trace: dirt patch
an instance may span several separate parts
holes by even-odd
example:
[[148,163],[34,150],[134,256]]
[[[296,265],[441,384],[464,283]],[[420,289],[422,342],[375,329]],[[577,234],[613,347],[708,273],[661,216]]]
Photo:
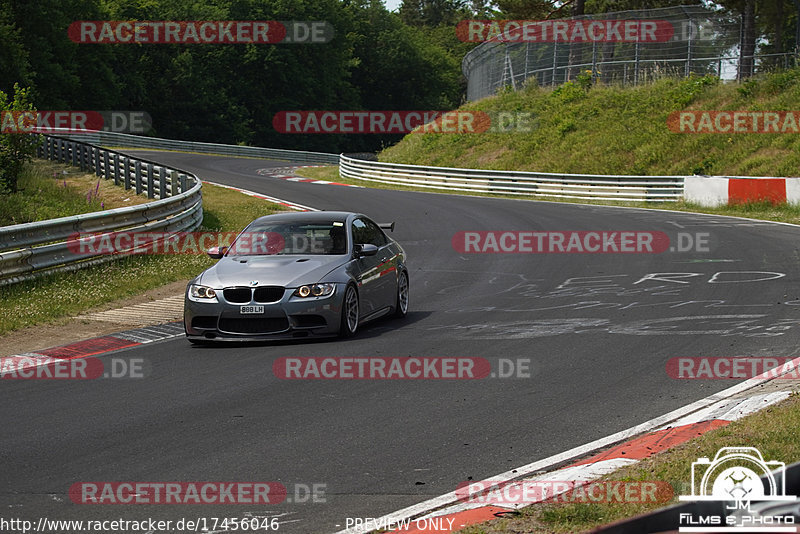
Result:
[[[72,318],[65,318],[54,322],[35,326],[11,332],[0,337],[0,357],[14,355],[67,344],[117,332],[131,329],[130,325]],[[145,292],[141,295],[113,302],[87,310],[83,313],[89,313],[110,310],[148,302],[171,296],[180,295],[185,291],[186,281],[178,281]]]
[[492,164],[506,155],[509,151],[507,147],[503,147],[492,151],[490,151],[478,157],[477,162],[480,167],[483,168]]

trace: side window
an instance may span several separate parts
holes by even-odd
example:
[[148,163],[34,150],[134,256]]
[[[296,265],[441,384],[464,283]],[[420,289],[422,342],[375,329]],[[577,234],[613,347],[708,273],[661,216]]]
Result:
[[370,232],[370,243],[374,244],[379,247],[384,246],[387,242],[387,240],[381,229],[376,224],[369,220],[365,220],[364,222],[369,230]]
[[360,244],[369,243],[368,234],[368,230],[364,222],[360,219],[355,219],[352,224],[353,244]]
[[365,244],[369,243],[380,247],[386,244],[387,242],[386,238],[378,226],[370,221],[361,219],[356,219],[353,223],[353,236],[355,244]]

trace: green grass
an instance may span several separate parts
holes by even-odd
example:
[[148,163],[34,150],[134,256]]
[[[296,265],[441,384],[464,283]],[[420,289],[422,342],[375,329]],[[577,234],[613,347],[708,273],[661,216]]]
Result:
[[633,88],[596,85],[587,90],[570,82],[554,89],[530,85],[517,92],[509,91],[463,106],[462,110],[526,112],[534,114],[536,127],[525,133],[435,134],[412,133],[379,155],[381,161],[426,165],[565,173],[660,175],[712,174],[717,175],[800,176],[800,137],[797,133],[777,134],[697,134],[673,133],[667,126],[668,113],[681,110],[800,110],[800,67],[748,81],[742,84],[720,81],[712,77],[694,77],[686,79],[666,79]]
[[607,481],[665,481],[673,487],[674,497],[669,503],[619,503],[601,504],[595,503],[535,504],[522,509],[518,515],[492,521],[460,530],[460,534],[533,533],[567,533],[582,532],[621,519],[634,516],[675,503],[679,494],[691,494],[691,464],[700,457],[714,457],[716,451],[725,446],[749,446],[758,448],[766,460],[778,460],[789,464],[800,461],[800,440],[796,439],[800,432],[800,395],[795,393],[783,402],[723,427],[708,432],[697,438],[603,477]]
[[11,194],[0,194],[0,226],[26,223],[144,203],[148,201],[147,197],[114,185],[113,181],[100,179],[93,174],[86,173],[75,167],[43,160],[36,160],[26,166],[18,183],[18,192]]
[[[0,335],[21,328],[77,315],[93,307],[140,294],[145,291],[179,280],[189,280],[214,263],[207,255],[147,255],[126,258],[66,274],[56,274],[8,286],[0,286]],[[203,204],[204,210],[203,229],[225,231],[239,231],[257,217],[283,210],[280,206],[230,190],[210,185],[203,185]]]

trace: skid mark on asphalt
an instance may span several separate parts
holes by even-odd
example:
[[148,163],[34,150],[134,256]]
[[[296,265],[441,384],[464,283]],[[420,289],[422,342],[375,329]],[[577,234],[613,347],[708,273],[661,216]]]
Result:
[[307,165],[305,166],[296,166],[277,168],[269,168],[259,169],[256,171],[258,175],[271,177],[289,181],[311,183],[321,185],[330,185],[363,188],[362,186],[309,178],[299,176],[295,174],[296,169],[308,167],[318,167],[318,165]]

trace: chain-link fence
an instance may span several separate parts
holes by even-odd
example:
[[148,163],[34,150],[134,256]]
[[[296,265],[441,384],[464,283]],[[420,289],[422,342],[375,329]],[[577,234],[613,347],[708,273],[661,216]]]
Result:
[[[587,28],[590,21],[604,21],[597,27],[599,32],[610,24],[624,27],[624,21],[656,21],[659,28],[672,28],[666,39],[662,33],[658,41],[605,38],[576,40],[564,39],[544,39],[526,40],[519,31],[510,39],[504,36],[483,43],[472,50],[463,59],[462,70],[468,82],[467,99],[473,101],[496,93],[499,89],[508,86],[516,90],[531,77],[540,85],[557,85],[576,78],[581,72],[589,72],[593,78],[608,83],[635,85],[666,76],[687,76],[693,73],[702,75],[709,74],[725,79],[736,79],[739,75],[739,62],[752,62],[754,72],[770,68],[794,66],[795,53],[741,55],[743,30],[741,17],[709,10],[699,6],[679,6],[666,8],[626,11],[576,17],[568,21],[570,28]],[[576,21],[588,21],[577,26]]]

